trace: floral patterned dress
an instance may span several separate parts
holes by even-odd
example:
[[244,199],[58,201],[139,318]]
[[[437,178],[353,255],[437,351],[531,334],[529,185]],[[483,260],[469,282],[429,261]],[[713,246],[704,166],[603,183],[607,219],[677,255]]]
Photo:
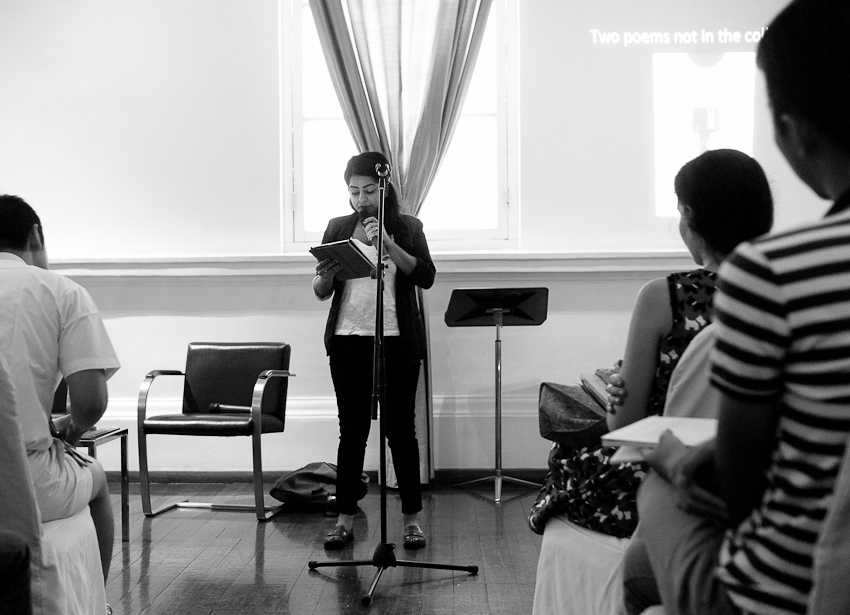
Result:
[[[577,448],[568,448],[553,442],[549,455],[547,478],[528,517],[530,528],[537,533],[542,534],[548,518],[562,514],[578,525],[620,538],[631,536],[637,524],[636,495],[637,489],[646,471],[644,463],[609,464],[616,447],[604,447],[599,444]],[[716,273],[701,268],[693,271],[672,273],[667,278],[673,316],[672,327],[660,343],[656,366],[656,373],[650,396],[647,415],[662,414],[671,375],[688,344],[713,318],[712,300],[717,280]]]

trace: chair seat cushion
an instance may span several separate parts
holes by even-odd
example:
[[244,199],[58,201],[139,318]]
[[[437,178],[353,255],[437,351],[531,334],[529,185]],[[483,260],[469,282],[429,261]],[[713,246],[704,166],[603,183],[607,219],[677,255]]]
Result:
[[[248,436],[252,434],[253,428],[251,415],[246,413],[235,414],[221,413],[208,414],[202,413],[194,414],[181,414],[161,415],[150,417],[144,420],[144,430],[148,434],[194,435],[209,436]],[[274,416],[264,414],[261,418],[261,433],[283,432],[284,423]]]
[[564,515],[549,519],[545,527],[538,561],[532,610],[533,615],[560,615],[567,612],[585,615],[621,615],[625,612],[622,600],[622,564],[629,539],[619,538],[584,528],[569,521]]

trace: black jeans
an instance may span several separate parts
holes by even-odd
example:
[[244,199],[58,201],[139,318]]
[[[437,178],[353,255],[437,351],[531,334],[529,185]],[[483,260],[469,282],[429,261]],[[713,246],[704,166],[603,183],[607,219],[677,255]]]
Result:
[[[337,400],[340,429],[340,438],[337,460],[337,499],[339,511],[344,514],[356,513],[366,447],[371,425],[373,354],[374,337],[352,336],[333,336],[330,349],[330,367]],[[384,403],[380,410],[385,418],[385,433],[392,455],[403,513],[412,514],[422,510],[419,471],[419,449],[415,431],[415,401],[419,372],[419,362],[408,360],[399,336],[387,336],[384,343],[386,381]]]

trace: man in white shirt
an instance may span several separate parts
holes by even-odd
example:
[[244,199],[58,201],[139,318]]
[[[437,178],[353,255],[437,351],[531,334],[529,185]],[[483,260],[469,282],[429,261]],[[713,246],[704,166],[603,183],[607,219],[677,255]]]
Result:
[[[0,198],[0,351],[8,361],[16,391],[26,450],[42,521],[71,517],[89,504],[97,534],[104,577],[108,574],[114,535],[114,523],[105,474],[99,462],[76,451],[72,446],[105,412],[108,397],[106,381],[120,366],[97,308],[87,291],[78,284],[49,270],[42,223],[34,210],[19,197],[4,195]],[[66,423],[60,438],[51,436],[49,419],[55,390],[62,377],[67,381],[70,401],[70,420]]]

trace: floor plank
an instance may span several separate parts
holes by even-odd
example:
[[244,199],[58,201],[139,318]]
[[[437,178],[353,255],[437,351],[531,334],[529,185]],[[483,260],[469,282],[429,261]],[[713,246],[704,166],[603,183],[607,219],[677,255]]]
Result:
[[[393,554],[400,561],[479,566],[477,576],[460,571],[397,566],[383,570],[369,607],[361,603],[379,569],[370,563],[308,569],[308,561],[349,563],[357,559],[369,562],[382,538],[380,489],[374,484],[360,504],[361,510],[355,517],[355,542],[339,552],[326,552],[321,541],[334,520],[314,512],[283,512],[267,523],[258,523],[252,514],[179,508],[152,519],[143,516],[137,484],[131,485],[131,514],[130,543],[122,543],[118,535],[106,592],[116,615],[151,615],[178,613],[185,615],[336,615],[353,613],[423,615],[515,615],[531,612],[540,537],[528,530],[526,515],[536,493],[507,486],[501,503],[493,503],[492,486],[464,490],[441,484],[424,491],[422,520],[429,546],[417,552],[402,549],[400,500],[392,490],[388,491],[386,542],[397,544]],[[153,484],[154,505],[174,498],[223,502],[249,500],[247,484]],[[116,518],[120,518],[119,486],[110,484]]]

